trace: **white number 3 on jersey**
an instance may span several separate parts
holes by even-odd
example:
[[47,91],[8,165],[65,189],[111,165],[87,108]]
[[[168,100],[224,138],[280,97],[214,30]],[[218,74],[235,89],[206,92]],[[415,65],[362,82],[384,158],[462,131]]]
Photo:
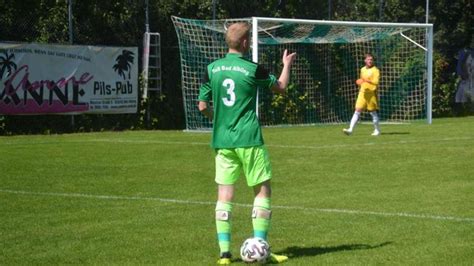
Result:
[[233,106],[235,104],[236,96],[234,91],[235,87],[235,82],[231,79],[225,79],[222,84],[226,89],[227,87],[227,94],[229,95],[230,99],[227,98],[229,97],[223,97],[222,99],[224,104],[229,107]]

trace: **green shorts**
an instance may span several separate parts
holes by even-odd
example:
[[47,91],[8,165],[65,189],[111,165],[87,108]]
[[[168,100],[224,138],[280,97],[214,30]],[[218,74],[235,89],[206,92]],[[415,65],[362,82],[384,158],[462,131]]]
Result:
[[267,148],[263,145],[261,146],[241,148],[221,149],[216,149],[215,159],[216,165],[216,175],[215,180],[217,184],[226,185],[234,185],[239,178],[242,170],[246,178],[248,186],[252,187],[272,178],[272,171]]

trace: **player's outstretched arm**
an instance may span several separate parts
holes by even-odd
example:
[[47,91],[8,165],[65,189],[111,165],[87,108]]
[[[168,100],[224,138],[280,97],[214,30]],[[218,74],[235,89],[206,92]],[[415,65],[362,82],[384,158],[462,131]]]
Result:
[[283,67],[282,71],[278,80],[272,88],[273,91],[277,93],[284,93],[289,82],[290,76],[290,72],[292,64],[296,56],[296,53],[294,53],[288,54],[288,52],[285,48],[282,59]]

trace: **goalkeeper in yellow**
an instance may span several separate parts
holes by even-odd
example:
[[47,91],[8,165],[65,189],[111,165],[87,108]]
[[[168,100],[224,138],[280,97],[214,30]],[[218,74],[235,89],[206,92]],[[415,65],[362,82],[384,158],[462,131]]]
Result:
[[369,111],[372,117],[373,122],[374,126],[374,130],[371,136],[377,136],[381,134],[379,126],[379,117],[377,113],[378,108],[377,99],[377,92],[379,81],[380,76],[380,72],[378,68],[374,65],[374,57],[370,54],[366,54],[364,60],[365,66],[361,68],[360,73],[360,78],[356,82],[360,88],[355,107],[355,111],[351,120],[349,128],[344,128],[343,131],[346,135],[351,135],[358,120],[363,110]]

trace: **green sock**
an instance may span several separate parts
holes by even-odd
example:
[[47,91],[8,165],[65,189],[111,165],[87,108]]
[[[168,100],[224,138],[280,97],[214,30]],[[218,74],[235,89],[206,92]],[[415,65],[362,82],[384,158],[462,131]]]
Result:
[[230,252],[231,230],[231,221],[232,203],[228,202],[224,202],[218,201],[216,205],[216,221],[217,237],[221,253]]
[[271,216],[271,198],[255,198],[254,202],[254,206],[252,217],[252,221],[254,233],[254,237],[258,237],[267,240],[267,235],[270,228]]

